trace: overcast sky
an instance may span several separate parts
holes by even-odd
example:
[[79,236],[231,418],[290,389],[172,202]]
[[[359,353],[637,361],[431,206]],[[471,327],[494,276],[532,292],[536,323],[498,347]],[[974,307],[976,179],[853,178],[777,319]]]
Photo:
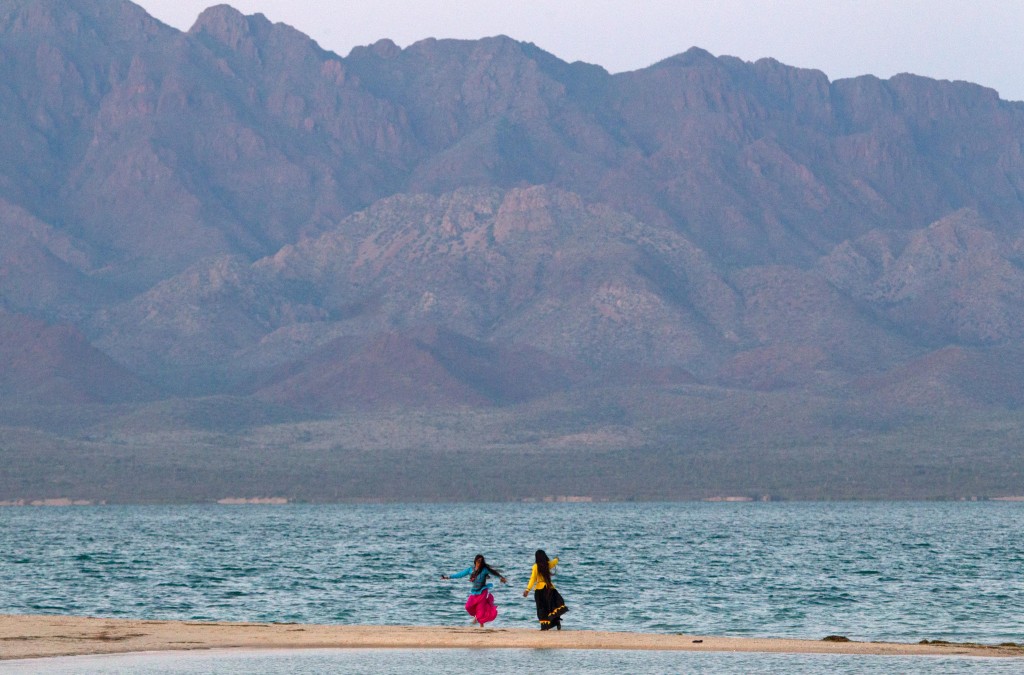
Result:
[[[323,47],[344,56],[354,47],[388,37],[403,47],[426,37],[474,39],[501,34],[532,43],[567,61],[580,60],[601,65],[613,73],[638,69],[697,45],[717,55],[731,55],[752,61],[768,55],[790,65],[820,69],[832,79],[868,74],[886,78],[903,71],[940,79],[967,80],[997,89],[1005,100],[1024,100],[1024,0],[577,0],[229,0],[229,4],[246,14],[263,13],[272,21],[287,23],[311,36]],[[185,31],[204,8],[217,2],[210,0],[135,0],[161,21]]]

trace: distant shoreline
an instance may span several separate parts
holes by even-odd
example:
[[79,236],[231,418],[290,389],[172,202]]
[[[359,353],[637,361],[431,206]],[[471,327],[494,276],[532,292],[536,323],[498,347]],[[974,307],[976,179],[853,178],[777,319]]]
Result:
[[916,644],[848,641],[840,636],[819,640],[720,637],[672,634],[584,631],[542,632],[536,629],[499,627],[484,629],[469,627],[320,625],[280,623],[169,621],[33,615],[0,615],[0,660],[140,652],[210,649],[245,649],[395,648],[414,649],[459,648],[486,649],[590,649],[874,655],[891,656],[958,656],[1024,658],[1024,646],[925,642]]
[[118,501],[60,498],[28,499],[24,498],[0,500],[0,507],[77,507],[100,506],[183,506],[198,505],[257,506],[310,505],[464,504],[644,504],[671,503],[882,503],[887,502],[912,503],[1016,502],[1024,502],[1024,496],[1018,495],[996,496],[972,496],[937,499],[885,498],[807,499],[787,499],[775,497],[723,496],[673,500],[642,500],[599,498],[587,496],[557,496],[489,501],[459,501],[358,499],[331,501],[314,501],[300,500],[283,497],[228,497],[204,500],[166,501]]

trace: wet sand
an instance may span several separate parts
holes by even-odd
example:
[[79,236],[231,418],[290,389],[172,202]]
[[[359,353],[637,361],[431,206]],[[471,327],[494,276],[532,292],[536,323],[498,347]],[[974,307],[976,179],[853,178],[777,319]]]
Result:
[[837,654],[1013,657],[1024,658],[1024,647],[1012,645],[996,646],[968,644],[914,644],[783,639],[739,638],[689,635],[566,630],[545,632],[526,628],[423,627],[415,626],[362,626],[130,620],[64,616],[0,615],[0,659],[7,659],[155,651],[211,649],[394,648],[417,649],[429,648],[598,649]]

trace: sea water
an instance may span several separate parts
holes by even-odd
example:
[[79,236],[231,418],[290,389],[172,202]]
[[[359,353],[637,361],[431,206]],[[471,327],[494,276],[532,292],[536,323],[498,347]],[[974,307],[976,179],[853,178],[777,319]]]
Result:
[[215,650],[211,652],[155,653],[25,660],[0,664],[0,672],[23,673],[45,673],[49,675],[121,675],[137,673],[148,675],[253,675],[319,675],[323,673],[363,673],[375,675],[436,673],[475,675],[482,673],[586,673],[590,675],[632,675],[674,673],[700,675],[748,675],[762,673],[793,675],[885,675],[918,673],[941,674],[1019,675],[1022,663],[1016,659],[953,657],[909,657],[800,654],[716,653],[603,650],[437,649],[340,650],[314,649],[308,650],[243,651]]
[[133,618],[358,624],[469,625],[462,606],[469,582],[439,578],[467,567],[478,552],[504,572],[510,584],[493,589],[499,609],[496,627],[532,627],[535,623],[533,601],[521,597],[537,547],[560,559],[555,582],[570,607],[565,628],[816,639],[839,634],[855,640],[1024,642],[1024,503],[983,502],[975,503],[581,503],[228,506],[223,505],[0,508],[0,613],[65,614]]

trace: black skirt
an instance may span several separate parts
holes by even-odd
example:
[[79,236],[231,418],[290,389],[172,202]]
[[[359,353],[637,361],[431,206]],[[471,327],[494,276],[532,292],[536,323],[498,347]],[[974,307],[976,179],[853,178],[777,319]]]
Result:
[[551,628],[560,626],[561,621],[560,618],[568,610],[560,593],[552,585],[547,585],[545,588],[536,590],[534,594],[537,610],[537,615],[542,630],[546,630]]

